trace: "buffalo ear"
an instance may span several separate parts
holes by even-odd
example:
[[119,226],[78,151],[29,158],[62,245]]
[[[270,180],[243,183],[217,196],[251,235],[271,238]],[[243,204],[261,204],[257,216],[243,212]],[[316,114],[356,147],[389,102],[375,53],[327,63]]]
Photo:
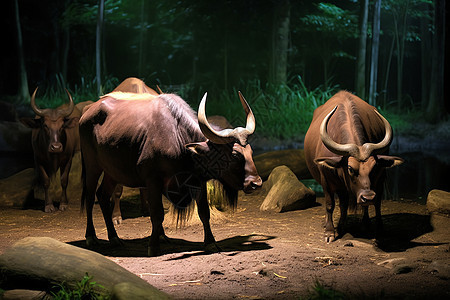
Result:
[[404,161],[402,158],[398,157],[383,155],[377,155],[377,161],[380,166],[385,168],[389,168],[397,166],[402,164]]
[[315,159],[314,162],[319,166],[323,166],[331,169],[335,169],[339,167],[342,161],[343,157],[342,156],[339,156],[335,157],[320,157]]
[[79,117],[73,117],[75,118],[70,118],[66,120],[65,119],[64,126],[66,128],[73,128],[77,126],[79,122]]
[[194,154],[201,155],[205,154],[210,151],[210,149],[207,142],[198,142],[194,143],[190,143],[185,145],[186,148],[190,151],[194,153]]
[[40,128],[41,124],[41,119],[29,118],[20,118],[20,122],[26,126],[26,127],[31,128]]

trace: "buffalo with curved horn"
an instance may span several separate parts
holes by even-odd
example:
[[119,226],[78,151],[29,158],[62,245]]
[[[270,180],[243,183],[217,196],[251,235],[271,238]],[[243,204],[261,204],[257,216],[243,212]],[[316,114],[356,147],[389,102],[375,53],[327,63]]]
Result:
[[332,215],[335,207],[335,195],[339,196],[339,202],[341,215],[339,221],[337,230],[340,236],[343,233],[348,207],[354,208],[358,205],[363,206],[363,223],[367,228],[369,224],[368,206],[374,205],[376,214],[377,234],[382,230],[381,211],[381,198],[383,194],[383,186],[385,178],[385,169],[399,165],[404,162],[401,158],[388,156],[389,146],[392,140],[392,129],[389,123],[375,108],[351,93],[341,91],[335,95],[314,111],[313,119],[305,137],[304,144],[306,162],[311,174],[322,186],[324,191],[326,208],[325,241],[330,242],[336,238],[336,231],[334,227]]
[[[162,224],[164,217],[162,198],[163,193],[181,213],[189,208],[189,202],[196,200],[199,216],[204,228],[204,244],[209,248],[217,249],[209,222],[210,216],[205,183],[210,179],[218,179],[229,194],[230,204],[235,205],[238,189],[249,193],[261,187],[262,181],[258,174],[252,158],[252,150],[247,141],[255,128],[255,119],[249,105],[240,93],[240,98],[247,115],[247,124],[245,128],[239,127],[231,130],[214,128],[208,121],[205,114],[206,92],[200,104],[198,117],[185,101],[175,94],[161,94],[155,97],[146,93],[129,95],[133,101],[126,97],[126,93],[113,93],[104,96],[85,111],[80,121],[80,134],[84,176],[82,202],[87,212],[86,241],[89,247],[97,242],[92,216],[95,193],[100,204],[106,224],[109,240],[114,243],[121,243],[115,230],[111,215],[109,200],[117,184],[141,188],[149,206],[152,229],[149,244],[148,255],[153,256],[161,254],[160,237],[165,236]],[[97,190],[97,182],[102,172],[104,176],[100,186]]]
[[43,109],[39,108],[36,104],[35,98],[37,91],[37,87],[31,98],[31,107],[36,114],[36,118],[21,118],[21,122],[32,129],[32,142],[37,180],[38,184],[43,186],[45,194],[45,212],[53,212],[56,210],[48,194],[48,189],[50,185],[50,180],[59,168],[62,191],[62,194],[59,209],[63,211],[68,207],[67,191],[68,179],[74,153],[79,150],[79,144],[78,121],[81,115],[80,111],[76,108],[70,93],[66,90],[69,100],[69,104],[64,104],[54,110],[49,108]]

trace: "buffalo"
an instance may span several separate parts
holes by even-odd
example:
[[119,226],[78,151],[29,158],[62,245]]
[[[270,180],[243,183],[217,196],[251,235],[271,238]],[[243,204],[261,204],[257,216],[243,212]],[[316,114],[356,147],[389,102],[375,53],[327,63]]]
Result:
[[[149,257],[161,254],[159,238],[165,236],[162,224],[164,217],[162,194],[172,201],[181,213],[195,199],[204,229],[204,243],[207,249],[218,250],[209,222],[210,216],[205,183],[210,179],[216,179],[220,181],[229,195],[230,204],[235,204],[238,189],[250,193],[262,186],[262,180],[258,174],[252,158],[252,150],[247,141],[255,129],[255,119],[251,109],[240,92],[239,96],[247,116],[246,127],[217,130],[208,122],[205,112],[206,93],[199,106],[198,117],[185,101],[175,94],[162,94],[157,96],[147,94],[109,93],[90,106],[80,119],[80,133],[83,168],[83,182],[82,205],[86,207],[87,223],[85,236],[88,247],[98,242],[92,218],[92,211],[96,194],[105,220],[110,243],[121,243],[113,224],[109,202],[117,184],[141,188],[149,206],[152,229],[148,251]],[[97,182],[103,171],[104,177],[97,190]]]
[[[389,146],[392,140],[392,129],[389,123],[375,108],[356,96],[346,91],[340,91],[325,103],[314,111],[313,118],[304,140],[305,157],[308,168],[314,179],[322,185],[324,193],[326,210],[325,233],[325,241],[330,242],[343,232],[349,206],[353,209],[358,205],[363,208],[363,224],[367,228],[370,222],[368,212],[369,205],[374,205],[376,214],[376,222],[377,234],[382,231],[381,208],[381,198],[383,194],[383,186],[385,178],[385,169],[399,165],[403,163],[403,159],[389,155]],[[339,196],[340,216],[336,233],[333,223],[333,211],[335,207],[335,195]]]
[[68,205],[67,193],[66,192],[70,170],[74,153],[79,150],[79,143],[78,122],[81,115],[80,111],[76,108],[70,93],[66,90],[69,100],[69,104],[64,104],[55,109],[41,109],[36,106],[35,100],[37,88],[31,98],[31,107],[36,114],[35,118],[21,118],[21,122],[32,129],[32,146],[33,150],[37,183],[44,187],[45,197],[45,212],[53,212],[56,210],[53,203],[48,194],[48,189],[50,185],[50,179],[60,169],[60,177],[62,193],[59,210],[63,211],[67,209]]

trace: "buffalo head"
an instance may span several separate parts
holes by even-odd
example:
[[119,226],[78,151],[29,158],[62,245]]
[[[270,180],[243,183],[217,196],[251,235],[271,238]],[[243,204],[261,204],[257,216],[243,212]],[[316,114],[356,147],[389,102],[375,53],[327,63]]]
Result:
[[73,128],[78,125],[78,117],[70,118],[75,106],[72,98],[69,92],[66,90],[69,100],[69,104],[65,104],[55,109],[41,109],[36,106],[35,99],[37,87],[31,98],[31,107],[36,114],[36,118],[22,118],[21,122],[32,129],[36,130],[37,134],[36,139],[39,146],[47,148],[38,151],[47,151],[50,153],[59,153],[63,152],[66,139],[65,129]]
[[378,182],[383,173],[384,169],[396,166],[403,163],[403,159],[394,156],[382,155],[388,148],[392,139],[392,129],[389,123],[379,112],[375,110],[376,114],[381,118],[385,128],[385,135],[382,141],[378,143],[365,143],[361,146],[354,144],[340,144],[334,141],[328,134],[327,129],[328,121],[337,109],[337,105],[323,120],[320,127],[320,136],[323,143],[329,150],[339,156],[325,157],[320,157],[315,159],[315,164],[334,170],[338,173],[338,177],[343,179],[347,190],[356,200],[356,204],[365,205],[373,204],[376,194],[373,188],[378,186]]
[[198,120],[200,128],[202,132],[208,140],[204,142],[191,143],[185,146],[196,155],[197,162],[212,177],[220,180],[235,190],[242,190],[247,193],[250,193],[262,186],[262,180],[258,174],[252,158],[252,149],[248,142],[248,138],[255,132],[255,118],[251,109],[243,95],[239,92],[240,100],[247,116],[246,127],[229,128],[217,130],[209,123],[206,116],[205,109],[207,95],[206,92],[199,106],[198,115]]

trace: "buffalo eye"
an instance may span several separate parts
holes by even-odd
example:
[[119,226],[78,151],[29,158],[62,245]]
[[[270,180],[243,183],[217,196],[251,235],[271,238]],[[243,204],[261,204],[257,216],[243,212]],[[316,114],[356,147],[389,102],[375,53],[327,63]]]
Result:
[[233,158],[240,159],[243,155],[239,152],[235,150],[233,150],[232,153],[231,152]]
[[356,171],[350,166],[348,166],[348,171],[349,175],[354,176],[356,175]]

